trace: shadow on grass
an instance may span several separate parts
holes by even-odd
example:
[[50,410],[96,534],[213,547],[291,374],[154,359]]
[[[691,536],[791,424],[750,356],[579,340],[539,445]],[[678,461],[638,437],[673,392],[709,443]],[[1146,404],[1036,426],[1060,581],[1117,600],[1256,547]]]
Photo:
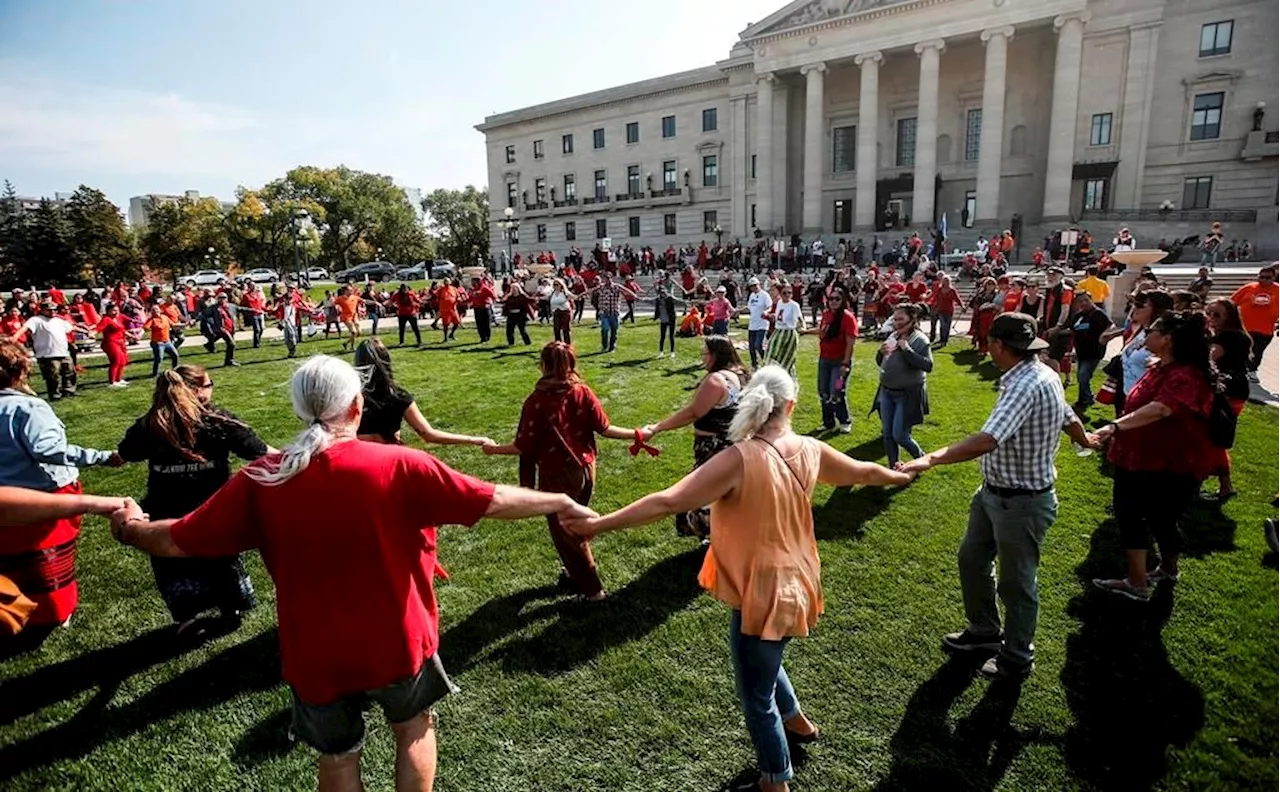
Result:
[[957,352],[952,355],[954,363],[958,366],[966,366],[970,372],[985,381],[993,381],[998,379],[1003,373],[987,358],[982,357],[976,349],[968,349]]
[[[610,648],[641,639],[695,599],[701,591],[695,579],[705,552],[700,547],[655,563],[637,578],[598,604],[561,599],[529,609],[530,604],[556,596],[556,588],[548,586],[527,589],[488,601],[460,623],[451,627],[440,637],[441,660],[450,672],[459,674],[485,660],[500,658],[507,673],[560,674],[589,662]],[[537,635],[519,638],[491,652],[490,648],[535,622],[557,613],[559,617]]]
[[846,539],[861,540],[865,534],[864,524],[873,519],[887,509],[900,488],[860,487],[835,489],[825,503],[813,507],[815,534],[819,540]]
[[1091,588],[1092,577],[1113,577],[1123,565],[1124,552],[1114,520],[1107,520],[1093,533],[1089,555],[1075,570],[1085,589],[1068,603],[1067,613],[1078,621],[1078,629],[1066,639],[1066,659],[1060,678],[1075,723],[1066,733],[1064,754],[1070,769],[1088,785],[1103,788],[1148,788],[1158,785],[1168,771],[1167,755],[1171,747],[1186,746],[1205,723],[1205,700],[1199,687],[1179,674],[1171,664],[1161,634],[1173,608],[1173,587],[1162,583],[1149,603],[1134,602]]
[[949,658],[931,677],[919,686],[908,701],[904,715],[889,744],[893,759],[888,775],[875,786],[877,791],[967,789],[990,790],[997,786],[1024,745],[1056,741],[1054,737],[1037,733],[1023,734],[1011,725],[1012,716],[1021,695],[1022,681],[1013,679],[990,682],[982,698],[972,711],[958,720],[953,730],[948,721],[949,710],[974,682],[977,667],[985,658],[961,657]]
[[[273,688],[281,682],[277,630],[273,628],[213,655],[207,662],[156,686],[144,695],[125,705],[106,709],[109,699],[100,694],[68,721],[0,749],[0,780],[11,779],[26,771],[63,761],[81,758],[99,747],[155,726],[181,713],[214,708],[244,694]],[[42,672],[16,682],[23,688],[31,687],[30,680]],[[152,665],[167,658],[162,656],[145,664]],[[64,667],[79,661],[73,660],[52,668]]]
[[1237,549],[1235,538],[1237,527],[1236,521],[1223,512],[1219,506],[1210,502],[1200,502],[1193,505],[1179,522],[1183,541],[1182,554],[1187,557],[1202,558],[1213,553],[1233,551]]

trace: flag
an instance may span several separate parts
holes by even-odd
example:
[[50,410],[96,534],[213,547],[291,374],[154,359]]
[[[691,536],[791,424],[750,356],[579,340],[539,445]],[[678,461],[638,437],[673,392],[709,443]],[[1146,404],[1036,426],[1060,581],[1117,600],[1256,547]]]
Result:
[[945,211],[940,221],[939,229],[941,237],[945,240],[947,237],[947,217]]

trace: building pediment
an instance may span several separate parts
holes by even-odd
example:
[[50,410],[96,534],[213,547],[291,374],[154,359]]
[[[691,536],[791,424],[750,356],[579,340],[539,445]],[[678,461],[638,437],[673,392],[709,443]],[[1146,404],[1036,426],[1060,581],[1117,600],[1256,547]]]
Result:
[[915,0],[796,0],[763,20],[750,26],[740,34],[740,40],[744,41],[867,13],[881,8],[908,3]]

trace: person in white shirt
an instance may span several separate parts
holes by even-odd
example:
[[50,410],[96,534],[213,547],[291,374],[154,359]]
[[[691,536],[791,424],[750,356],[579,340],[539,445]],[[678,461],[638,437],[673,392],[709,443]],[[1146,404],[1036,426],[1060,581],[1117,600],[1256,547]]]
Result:
[[69,396],[74,396],[76,392],[77,376],[74,368],[69,359],[69,345],[68,336],[75,328],[67,321],[54,315],[55,305],[51,302],[43,302],[39,313],[27,320],[24,329],[31,342],[38,365],[45,382],[50,402]]
[[1113,239],[1113,252],[1122,252],[1135,250],[1137,246],[1136,241],[1131,235],[1127,227],[1121,228],[1117,237]]
[[797,378],[795,369],[799,336],[799,331],[804,330],[806,326],[801,307],[792,297],[792,289],[786,282],[780,280],[771,289],[770,293],[774,301],[774,332],[770,338],[765,362],[777,364],[788,371],[794,382]]
[[753,370],[757,368],[760,360],[766,359],[765,341],[769,325],[768,314],[772,308],[773,300],[761,288],[758,277],[752,277],[748,282],[750,292],[747,302],[747,306],[749,314],[748,333],[749,348]]
[[825,245],[823,241],[819,238],[813,242],[811,253],[811,263],[815,270],[826,260]]

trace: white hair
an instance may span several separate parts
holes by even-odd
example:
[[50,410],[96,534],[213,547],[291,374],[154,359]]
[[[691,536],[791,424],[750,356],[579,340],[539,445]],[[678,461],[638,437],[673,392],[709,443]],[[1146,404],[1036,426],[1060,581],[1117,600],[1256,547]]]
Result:
[[768,422],[785,413],[786,405],[797,399],[797,385],[786,370],[774,363],[759,368],[739,395],[736,412],[728,430],[728,437],[733,443],[748,439],[760,431]]
[[276,486],[284,483],[307,468],[312,458],[334,443],[336,429],[346,427],[348,410],[362,392],[362,379],[355,369],[344,361],[330,356],[316,355],[304,362],[293,375],[290,385],[292,405],[295,413],[308,427],[283,448],[278,459],[247,467],[244,473],[255,481],[266,486]]

